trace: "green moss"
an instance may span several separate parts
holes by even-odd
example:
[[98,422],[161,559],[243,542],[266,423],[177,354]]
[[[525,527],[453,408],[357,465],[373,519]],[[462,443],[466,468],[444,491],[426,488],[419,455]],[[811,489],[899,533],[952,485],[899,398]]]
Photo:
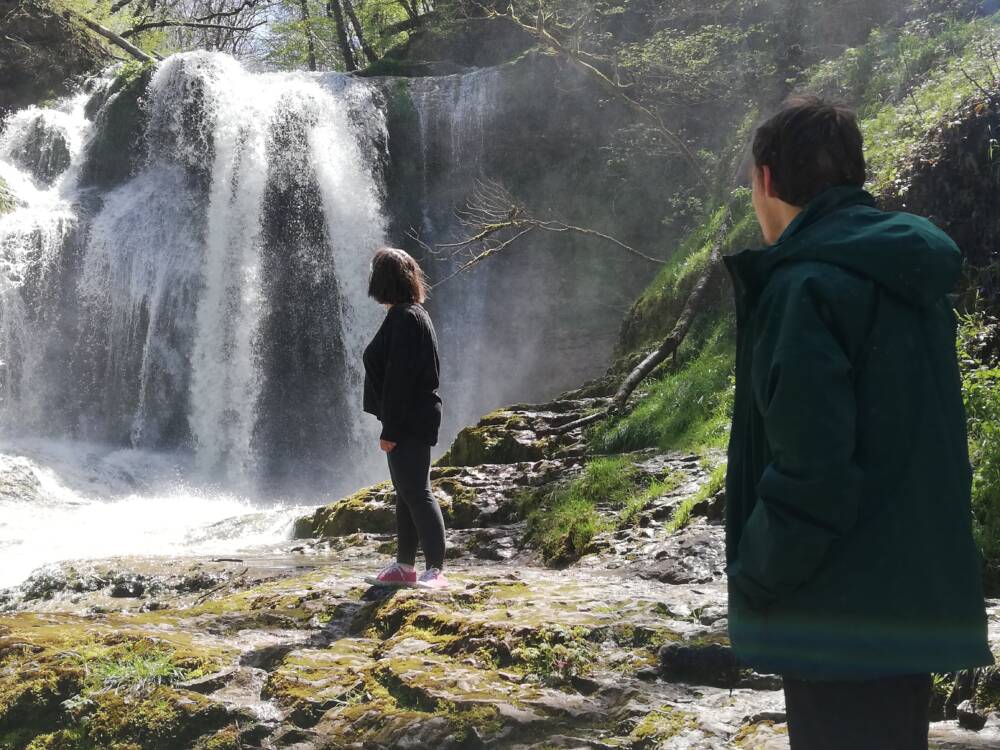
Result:
[[585,637],[586,631],[576,630],[567,632],[553,627],[541,627],[535,631],[525,643],[514,648],[511,652],[514,662],[514,668],[549,686],[559,686],[570,684],[573,677],[588,673],[592,668],[595,658],[595,645],[588,642]]
[[149,694],[136,699],[111,691],[99,694],[94,698],[95,708],[87,715],[86,730],[88,739],[99,747],[110,747],[131,742],[143,747],[180,746],[208,731],[221,727],[228,716],[223,706],[194,693],[183,693],[159,686]]
[[[35,738],[26,746],[24,750],[96,750],[95,746],[87,739],[82,729],[68,729],[42,735]],[[2,741],[0,741],[0,747],[3,747]]]
[[209,737],[201,741],[195,746],[194,750],[240,750],[244,747],[241,741],[239,728],[235,726],[231,726],[223,729]]
[[540,460],[546,457],[546,450],[549,444],[548,440],[518,439],[517,433],[525,430],[527,426],[522,416],[502,409],[485,416],[476,426],[463,429],[445,454],[435,464],[441,466],[476,466],[484,464],[502,464]]
[[[390,504],[386,499],[391,490],[391,484],[384,482],[355,493],[317,510],[308,526],[312,536],[323,537],[343,536],[360,531],[372,533],[387,533],[395,530],[396,519],[394,503]],[[304,521],[302,526],[296,526],[299,532],[305,531],[306,525]]]
[[689,730],[698,729],[698,723],[696,717],[692,714],[669,705],[664,705],[646,715],[635,727],[629,735],[630,747],[636,750],[658,747],[663,743]]
[[742,726],[731,740],[732,746],[739,748],[755,748],[759,747],[761,742],[760,731],[763,727],[767,736],[774,735],[787,735],[788,732],[786,724],[777,725],[771,720],[766,720]]
[[481,739],[487,739],[500,732],[503,727],[503,718],[496,706],[483,705],[460,709],[454,708],[452,703],[447,709],[445,714],[454,733],[459,740],[471,739],[472,731],[474,729]]

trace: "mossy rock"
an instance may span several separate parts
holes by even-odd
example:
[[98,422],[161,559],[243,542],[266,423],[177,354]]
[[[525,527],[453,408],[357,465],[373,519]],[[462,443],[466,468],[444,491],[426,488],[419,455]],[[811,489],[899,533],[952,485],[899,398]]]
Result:
[[27,657],[20,657],[15,659],[3,658],[4,675],[0,682],[0,732],[35,728],[39,731],[49,728],[53,717],[60,713],[62,703],[80,691],[84,677],[83,670],[69,663],[59,664]]
[[439,502],[448,528],[462,529],[476,527],[482,514],[477,502],[478,495],[475,490],[463,484],[459,480],[452,478],[445,478],[432,482],[432,487],[445,495],[444,499]]
[[223,729],[215,733],[208,737],[202,739],[194,746],[194,750],[241,750],[244,746],[242,742],[239,728],[234,725]]
[[628,737],[629,743],[628,747],[634,750],[644,750],[661,747],[663,743],[668,741],[687,731],[698,729],[698,724],[695,715],[669,705],[664,705],[649,713],[637,724]]
[[106,188],[121,183],[129,177],[141,157],[141,142],[147,119],[141,100],[146,91],[155,69],[151,63],[143,66],[128,66],[119,75],[108,90],[107,95],[96,117],[95,134],[89,146],[81,177],[84,184],[91,184]]
[[549,444],[546,439],[536,439],[533,432],[527,431],[523,416],[500,410],[483,418],[477,426],[465,428],[460,432],[447,452],[436,462],[440,466],[476,466],[484,464],[501,464],[538,461],[545,458]]
[[196,693],[175,690],[165,687],[158,687],[149,694],[137,699],[111,691],[99,694],[95,700],[97,706],[87,719],[87,738],[99,747],[113,747],[133,742],[140,747],[185,747],[198,736],[225,726],[229,714],[222,705]]
[[[396,529],[395,493],[390,483],[384,482],[360,491],[317,510],[311,515],[297,519],[293,527],[293,539],[344,537],[358,532],[380,534],[393,533]],[[437,495],[444,519],[448,528],[471,528],[479,524],[482,514],[481,509],[477,503],[478,495],[476,490],[463,484],[455,472],[435,470],[432,474],[432,490]]]
[[389,483],[383,482],[355,493],[331,504],[320,508],[311,516],[297,521],[293,530],[296,538],[316,537],[323,538],[349,535],[356,532],[379,533],[391,533],[396,527],[395,498]]

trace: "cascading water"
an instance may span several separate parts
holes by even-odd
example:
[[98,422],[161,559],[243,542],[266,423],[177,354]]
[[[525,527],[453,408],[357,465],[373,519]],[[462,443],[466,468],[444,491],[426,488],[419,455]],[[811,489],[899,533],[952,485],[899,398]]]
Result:
[[[377,157],[387,137],[374,86],[337,74],[249,74],[226,55],[197,53],[172,57],[157,66],[134,115],[143,123],[135,143],[115,142],[115,148],[130,149],[131,170],[114,186],[92,179],[87,168],[102,158],[97,135],[117,122],[112,109],[123,88],[99,81],[92,102],[85,93],[50,110],[28,109],[9,118],[0,136],[0,179],[14,199],[13,211],[0,215],[0,422],[6,440],[0,462],[27,462],[37,490],[16,502],[0,530],[0,584],[25,572],[24,544],[55,532],[67,536],[52,545],[55,557],[147,551],[212,548],[213,539],[224,547],[286,533],[293,511],[272,516],[281,523],[218,523],[257,510],[246,498],[265,494],[327,497],[375,479],[375,425],[360,413],[360,354],[382,312],[365,296],[368,259],[385,235]],[[82,546],[70,540],[83,507],[95,518],[126,517],[133,526],[112,523]],[[200,510],[175,524],[163,524],[164,517],[193,504]],[[130,465],[128,483],[105,481],[123,463]],[[50,510],[36,515],[48,528],[33,527],[31,506]],[[89,481],[63,481],[66,473],[89,475]]]

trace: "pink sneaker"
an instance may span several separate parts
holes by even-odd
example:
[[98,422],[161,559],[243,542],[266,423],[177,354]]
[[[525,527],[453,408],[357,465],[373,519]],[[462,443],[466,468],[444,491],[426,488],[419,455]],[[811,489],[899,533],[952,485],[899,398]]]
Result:
[[376,576],[367,576],[363,579],[372,585],[384,587],[413,587],[417,579],[417,574],[415,568],[407,571],[402,568],[398,562],[394,562],[387,566]]
[[449,587],[449,582],[445,577],[441,570],[435,567],[431,567],[423,572],[417,580],[415,586],[430,589],[443,589]]

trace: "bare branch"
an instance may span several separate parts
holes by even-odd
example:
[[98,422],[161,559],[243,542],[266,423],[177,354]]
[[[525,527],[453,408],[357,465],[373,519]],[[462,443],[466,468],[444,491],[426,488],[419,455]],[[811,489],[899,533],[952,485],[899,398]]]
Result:
[[573,234],[600,240],[649,263],[662,264],[664,260],[652,257],[608,234],[591,228],[577,226],[557,219],[541,219],[533,215],[500,184],[492,180],[484,178],[477,180],[465,203],[454,211],[458,224],[467,230],[467,236],[457,241],[431,246],[421,240],[416,231],[411,229],[407,234],[431,254],[467,258],[456,271],[436,284],[441,284],[488,258],[501,252],[532,231],[540,231],[561,234]]
[[171,20],[152,21],[141,23],[134,27],[121,33],[123,37],[130,37],[152,29],[173,28],[212,29],[239,32],[250,32],[266,24],[266,21],[261,21],[245,26],[236,26],[224,24],[204,23],[191,21]]

